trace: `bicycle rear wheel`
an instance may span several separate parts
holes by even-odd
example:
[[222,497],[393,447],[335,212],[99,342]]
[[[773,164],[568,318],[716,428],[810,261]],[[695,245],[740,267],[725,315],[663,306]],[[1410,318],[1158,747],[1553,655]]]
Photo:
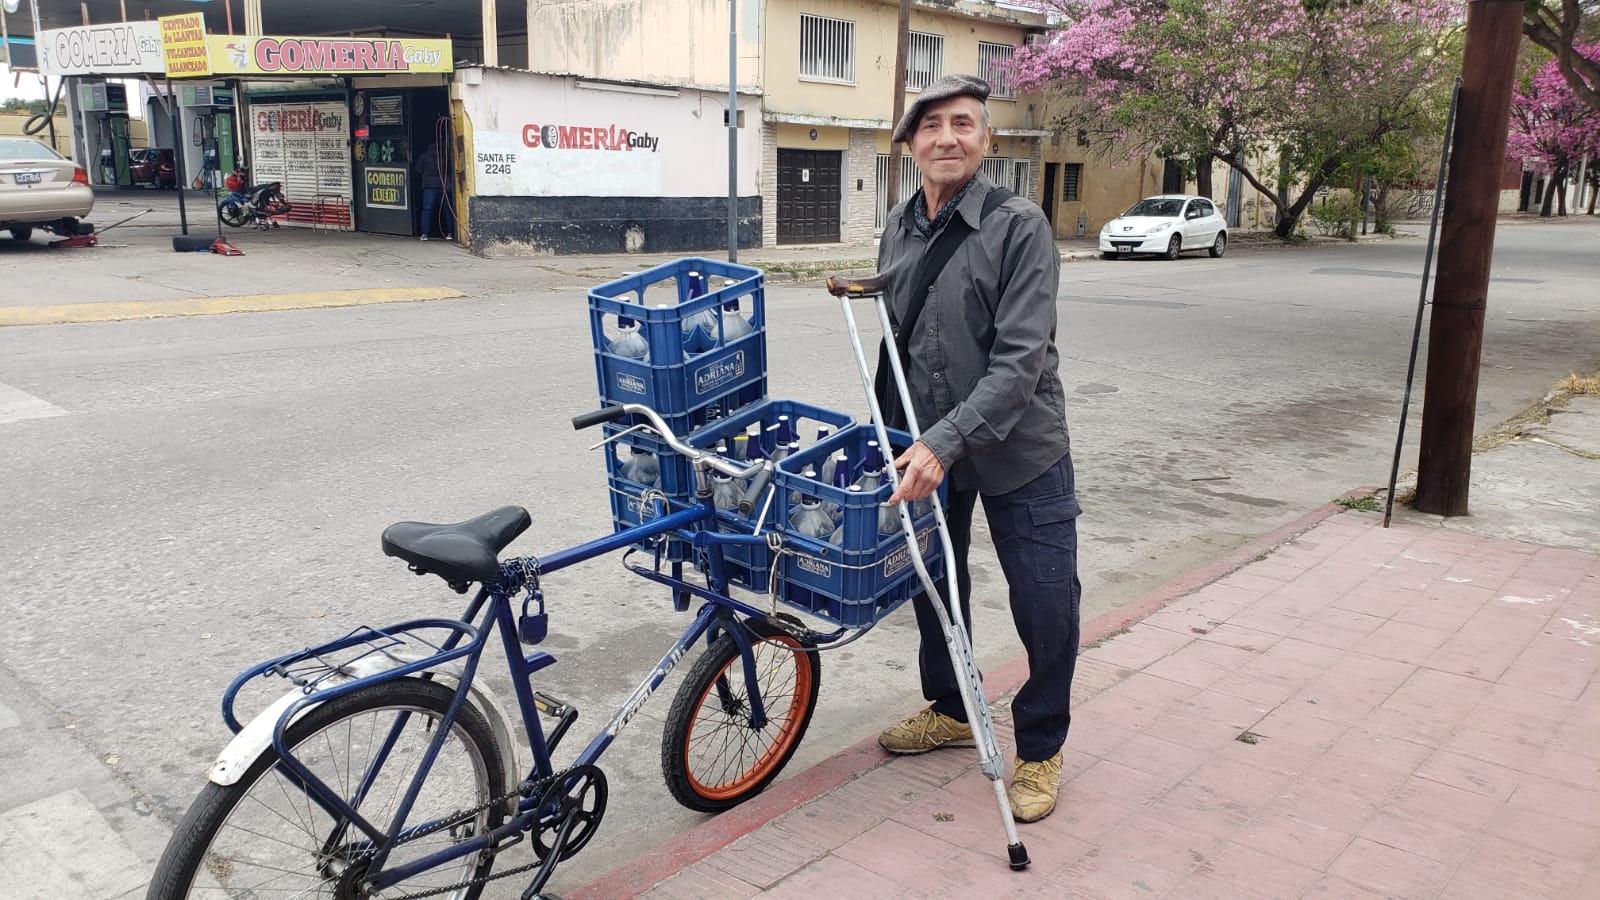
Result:
[[734,807],[760,792],[778,775],[796,751],[814,712],[820,681],[820,660],[813,644],[766,620],[746,620],[743,625],[751,631],[758,690],[768,720],[760,730],[752,726],[750,696],[738,645],[730,634],[723,634],[696,661],[676,695],[664,725],[662,749],[663,774],[670,792],[681,805],[696,811],[717,812]]
[[[366,897],[359,891],[340,893],[340,884],[360,884],[374,847],[366,837],[310,799],[270,747],[236,784],[224,786],[208,782],[176,830],[151,883],[148,900],[189,897]],[[297,759],[377,827],[387,829],[454,694],[440,683],[407,678],[380,684],[316,706],[289,727],[286,742]],[[505,792],[502,752],[481,712],[466,704],[426,776],[404,829],[409,831],[475,807]],[[415,859],[495,828],[504,820],[504,807],[498,804],[463,823],[401,845],[389,855],[388,865]],[[385,893],[400,894],[444,888],[487,875],[493,861],[473,853],[424,872]],[[442,895],[462,900],[478,897],[482,884]],[[369,772],[373,782],[358,802],[359,786]],[[373,765],[391,735],[394,739],[385,759]]]

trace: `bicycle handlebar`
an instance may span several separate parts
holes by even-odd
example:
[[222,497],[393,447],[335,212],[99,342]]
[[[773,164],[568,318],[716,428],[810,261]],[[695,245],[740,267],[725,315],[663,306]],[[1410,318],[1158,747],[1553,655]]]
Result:
[[751,479],[749,488],[739,504],[740,513],[748,516],[772,479],[773,464],[767,460],[760,460],[744,467],[713,452],[693,447],[679,439],[655,410],[643,404],[624,403],[577,415],[572,418],[573,427],[578,430],[618,419],[625,415],[641,416],[647,420],[646,427],[655,432],[670,449],[686,457],[698,468],[710,468],[734,478]]

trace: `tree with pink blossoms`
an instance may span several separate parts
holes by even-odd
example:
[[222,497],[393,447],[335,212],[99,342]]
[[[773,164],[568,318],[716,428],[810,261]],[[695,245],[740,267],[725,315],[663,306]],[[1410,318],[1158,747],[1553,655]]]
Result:
[[1554,56],[1557,69],[1574,93],[1575,97],[1600,116],[1600,55],[1595,54],[1596,46],[1580,49],[1579,44],[1592,40],[1600,33],[1596,20],[1600,15],[1600,0],[1525,0],[1523,32],[1530,40]]
[[[1118,146],[1133,156],[1155,155],[1191,161],[1200,192],[1209,196],[1211,162],[1218,159],[1235,169],[1278,210],[1278,235],[1288,237],[1320,188],[1365,168],[1401,134],[1434,122],[1440,85],[1458,66],[1457,41],[1463,9],[1459,0],[1037,0],[1062,25],[1042,42],[1018,51],[1014,74],[1021,87],[1050,94],[1059,128],[1094,136],[1103,151]],[[1257,171],[1264,157],[1276,163],[1276,171]]]
[[[1527,83],[1514,92],[1507,146],[1508,155],[1521,161],[1526,169],[1546,177],[1546,188],[1541,204],[1540,217],[1551,216],[1553,198],[1560,197],[1559,215],[1566,215],[1564,185],[1576,162],[1586,156],[1600,156],[1600,115],[1580,97],[1566,77],[1558,60],[1553,60],[1540,67]],[[1600,44],[1572,48],[1585,58],[1600,59]]]

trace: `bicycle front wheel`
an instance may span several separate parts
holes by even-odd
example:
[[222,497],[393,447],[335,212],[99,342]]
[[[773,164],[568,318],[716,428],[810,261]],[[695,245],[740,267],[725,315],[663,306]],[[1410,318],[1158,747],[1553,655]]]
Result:
[[[270,747],[236,784],[223,786],[208,782],[176,830],[151,883],[148,900],[193,897],[368,897],[361,888],[375,846],[365,835],[312,799]],[[380,684],[315,706],[287,729],[286,743],[300,762],[377,827],[387,830],[455,693],[439,683],[407,678]],[[502,752],[481,712],[464,704],[440,752],[427,772],[402,833],[412,832],[483,804],[505,792]],[[495,828],[504,820],[504,806],[497,804],[460,823],[401,844],[388,856],[388,866],[416,859]],[[384,893],[403,894],[445,888],[486,876],[493,863],[481,854],[469,854],[422,873]],[[481,884],[444,892],[443,897],[472,900],[483,890]]]
[[662,761],[667,788],[680,804],[695,811],[717,812],[732,808],[760,792],[778,775],[796,751],[814,713],[820,682],[820,660],[812,644],[765,620],[747,620],[741,625],[751,633],[758,692],[767,717],[763,728],[754,727],[748,683],[739,649],[731,634],[723,634],[699,657],[682,684],[667,716],[663,734]]

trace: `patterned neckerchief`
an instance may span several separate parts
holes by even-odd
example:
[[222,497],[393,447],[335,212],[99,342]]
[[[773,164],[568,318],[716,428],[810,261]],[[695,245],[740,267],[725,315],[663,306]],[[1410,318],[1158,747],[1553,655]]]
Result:
[[928,216],[926,194],[920,188],[912,204],[914,223],[923,236],[930,238],[951,219],[960,203],[975,182],[977,175],[973,175],[938,212],[931,220]]

